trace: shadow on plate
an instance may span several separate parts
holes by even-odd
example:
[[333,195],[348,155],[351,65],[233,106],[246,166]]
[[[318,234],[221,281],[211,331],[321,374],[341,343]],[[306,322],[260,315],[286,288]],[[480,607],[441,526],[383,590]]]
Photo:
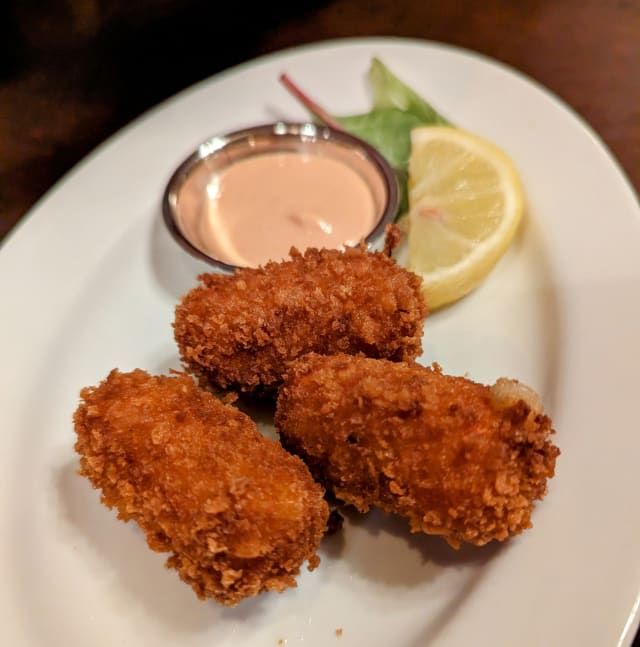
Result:
[[406,519],[377,510],[373,510],[364,516],[351,509],[345,512],[348,537],[344,542],[347,548],[343,557],[362,578],[382,584],[385,588],[402,589],[415,589],[430,598],[434,596],[442,600],[437,611],[426,616],[424,629],[407,644],[415,647],[430,644],[456,616],[486,571],[488,564],[507,546],[494,542],[481,547],[464,545],[458,550],[451,548],[442,538],[421,533],[411,533]]
[[[200,601],[190,587],[181,581],[176,571],[163,567],[168,554],[155,553],[148,548],[143,534],[135,523],[124,523],[116,519],[116,513],[109,510],[99,502],[99,493],[92,489],[89,482],[77,474],[77,463],[73,461],[61,466],[57,474],[57,487],[65,519],[77,529],[85,539],[90,551],[79,549],[79,558],[84,556],[84,568],[95,570],[96,581],[104,586],[104,572],[113,573],[118,580],[118,589],[123,590],[122,608],[114,611],[125,613],[132,599],[141,604],[154,621],[169,627],[174,631],[188,634],[200,632],[221,621],[230,622],[253,621],[264,612],[264,598],[260,596],[246,600],[236,607],[222,607],[211,600]],[[95,554],[102,564],[97,563],[91,553]]]
[[[325,535],[321,543],[319,552],[325,557],[332,560],[338,560],[343,559],[346,546],[344,527],[331,534]],[[322,563],[320,567],[322,569]]]
[[540,282],[537,295],[539,302],[545,306],[541,314],[542,324],[546,332],[544,354],[548,358],[541,395],[547,412],[553,417],[558,405],[559,381],[559,376],[564,373],[565,354],[563,350],[562,336],[565,325],[562,314],[558,284],[558,279],[553,270],[544,236],[544,232],[537,222],[533,223],[526,217],[520,232],[521,237],[526,234],[532,241],[537,253],[537,270],[540,276]]
[[[469,578],[464,585],[458,592],[440,612],[432,618],[425,628],[407,644],[407,647],[421,647],[432,644],[446,627],[455,620],[456,616],[461,612],[465,602],[474,591],[484,572],[482,569],[477,569]],[[480,636],[476,640],[481,641]]]
[[154,275],[162,289],[177,303],[183,295],[198,284],[197,278],[199,274],[213,271],[213,267],[193,257],[180,247],[177,242],[173,239],[163,221],[162,215],[159,210],[154,217],[149,245],[149,259]]
[[252,419],[256,424],[260,432],[265,436],[279,442],[279,438],[274,425],[274,421],[276,402],[274,398],[264,397],[266,398],[253,398],[240,396],[233,404]]
[[495,542],[482,547],[464,545],[458,550],[452,549],[442,538],[421,533],[411,533],[407,519],[375,509],[366,514],[360,514],[352,508],[347,508],[342,511],[346,519],[344,532],[350,535],[347,544],[356,544],[344,555],[352,567],[363,577],[391,586],[414,587],[434,579],[444,572],[453,569],[485,566],[501,549],[501,545]]
[[183,372],[184,368],[179,358],[177,348],[175,355],[167,356],[164,360],[158,361],[155,365],[145,369],[152,375],[170,375],[172,371]]

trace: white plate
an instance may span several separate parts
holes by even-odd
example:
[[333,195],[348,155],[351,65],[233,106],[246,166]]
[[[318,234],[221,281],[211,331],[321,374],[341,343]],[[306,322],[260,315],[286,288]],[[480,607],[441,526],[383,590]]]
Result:
[[[637,504],[640,439],[637,420],[640,313],[640,211],[632,190],[596,135],[550,94],[507,68],[470,53],[423,42],[375,39],[335,42],[280,53],[230,70],[198,85],[150,112],[97,150],[44,198],[7,242],[0,254],[2,428],[0,432],[0,643],[13,646],[223,645],[421,645],[580,646],[629,645],[635,629],[640,578],[640,517]],[[164,231],[158,201],[173,167],[210,134],[278,118],[301,119],[307,115],[276,81],[283,70],[336,114],[368,109],[365,75],[371,56],[376,56],[456,123],[492,139],[506,149],[520,169],[528,197],[528,219],[517,241],[484,285],[464,301],[427,319],[424,361],[438,360],[446,370],[489,382],[502,375],[520,378],[538,390],[554,420],[562,453],[547,499],[534,511],[534,528],[506,545],[453,551],[436,539],[408,534],[405,523],[379,514],[350,519],[343,535],[324,541],[321,567],[300,577],[299,588],[246,601],[234,610],[199,601],[173,572],[163,568],[164,556],[150,552],[135,525],[119,523],[84,479],[77,476],[71,420],[80,387],[99,382],[112,367],[160,372],[179,365],[171,329],[174,305],[204,267],[185,255]]]

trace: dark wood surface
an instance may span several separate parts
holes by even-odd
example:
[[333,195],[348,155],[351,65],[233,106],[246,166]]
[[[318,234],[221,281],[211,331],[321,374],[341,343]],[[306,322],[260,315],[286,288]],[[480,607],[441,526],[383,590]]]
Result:
[[56,181],[95,146],[152,105],[199,80],[239,62],[286,47],[338,37],[388,35],[422,38],[454,44],[482,53],[509,64],[543,84],[578,112],[602,137],[624,169],[636,191],[640,191],[640,0],[464,0],[435,2],[426,0],[351,0],[263,3],[256,10],[244,4],[188,0],[6,0],[0,4],[0,240]]

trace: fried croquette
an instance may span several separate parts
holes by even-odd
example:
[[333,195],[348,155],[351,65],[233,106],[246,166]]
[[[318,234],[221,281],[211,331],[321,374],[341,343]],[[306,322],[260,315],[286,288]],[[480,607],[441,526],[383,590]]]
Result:
[[315,552],[325,531],[329,513],[322,488],[314,482],[302,460],[287,453],[277,442],[261,436],[252,420],[233,406],[223,404],[209,393],[199,389],[188,375],[152,376],[139,369],[126,374],[115,370],[98,386],[83,389],[74,420],[82,475],[102,491],[102,503],[118,510],[118,517],[125,521],[134,520],[144,532],[150,549],[172,553],[167,562],[201,599],[210,597],[223,604],[234,605],[245,598],[269,590],[281,591],[296,584],[295,577],[306,560],[310,571],[320,562]]
[[345,355],[325,356],[310,354],[293,363],[279,392],[275,422],[284,446],[305,460],[314,476],[341,500],[363,512],[373,505],[408,518],[412,531],[440,535],[455,548],[464,542],[481,546],[493,539],[503,540],[530,527],[534,500],[545,496],[547,479],[553,477],[558,449],[548,439],[555,432],[532,391],[517,382],[501,379],[491,388],[461,377],[445,376],[437,366],[427,368],[414,363],[399,363]]
[[188,369],[207,383],[244,392],[273,392],[280,383],[288,362],[308,352],[360,354],[397,361],[415,359],[421,352],[421,340],[426,309],[421,290],[421,278],[402,268],[383,253],[374,253],[358,248],[349,248],[345,251],[308,249],[303,255],[292,249],[292,259],[281,263],[271,262],[263,268],[238,270],[234,275],[204,274],[199,277],[201,284],[184,296],[175,313],[174,332],[182,360]]

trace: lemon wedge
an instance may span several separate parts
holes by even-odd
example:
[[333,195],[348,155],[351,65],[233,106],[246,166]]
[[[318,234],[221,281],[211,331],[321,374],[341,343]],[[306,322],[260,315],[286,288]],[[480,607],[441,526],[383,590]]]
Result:
[[412,130],[409,166],[408,261],[408,269],[422,276],[425,298],[431,310],[461,298],[479,285],[488,275],[511,243],[523,214],[524,197],[517,171],[509,157],[494,144],[466,131],[451,127],[425,126]]

